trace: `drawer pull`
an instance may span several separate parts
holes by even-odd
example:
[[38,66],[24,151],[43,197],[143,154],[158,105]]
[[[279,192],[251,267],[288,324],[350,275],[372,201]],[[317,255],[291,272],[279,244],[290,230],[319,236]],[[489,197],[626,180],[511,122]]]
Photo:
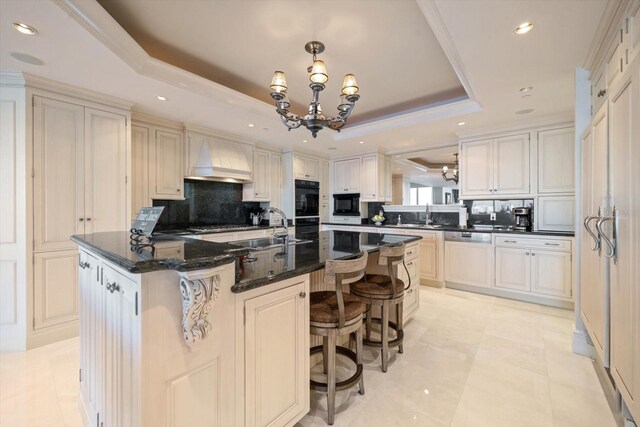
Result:
[[515,240],[506,240],[503,242],[508,243],[519,243]]
[[304,292],[300,292],[299,294],[300,298],[304,298],[306,297],[306,293]]
[[548,246],[559,246],[561,245],[557,243],[553,243],[545,242],[545,245]]

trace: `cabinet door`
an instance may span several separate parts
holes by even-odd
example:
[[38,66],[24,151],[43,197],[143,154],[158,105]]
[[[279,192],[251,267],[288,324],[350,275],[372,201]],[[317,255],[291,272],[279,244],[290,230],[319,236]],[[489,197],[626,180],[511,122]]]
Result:
[[329,222],[330,218],[330,212],[329,203],[327,202],[324,202],[320,203],[320,211],[319,213],[321,222]]
[[532,292],[540,294],[571,298],[572,276],[572,257],[571,253],[565,252],[544,251],[536,250],[531,252],[531,274]]
[[272,206],[281,207],[282,205],[283,180],[282,177],[282,166],[281,155],[271,154],[270,157],[270,181],[271,187],[269,191],[270,200]]
[[615,80],[620,76],[623,68],[622,41],[622,28],[618,28],[615,36],[607,51],[605,58],[606,68],[606,77],[607,87],[610,87]]
[[347,193],[349,190],[347,186],[347,179],[348,161],[344,160],[340,161],[335,161],[334,164],[333,192],[336,194]]
[[251,299],[245,302],[245,426],[291,425],[309,411],[309,329],[303,325],[308,325],[309,319],[308,297],[302,296],[309,293],[307,282],[302,281],[295,285]]
[[75,248],[75,244],[69,240],[70,235],[83,233],[85,217],[84,204],[84,107],[68,103],[35,96],[33,124],[34,140],[33,154],[34,184],[33,206],[34,212],[34,251],[70,249]]
[[[640,162],[640,149],[638,145],[640,134],[640,60],[636,60],[631,66],[634,72],[630,74],[626,72],[620,79],[620,84],[610,89],[609,118],[610,152],[610,184],[612,205],[616,208],[617,219],[616,242],[616,261],[610,263],[611,315],[611,372],[617,386],[635,418],[640,417],[640,331],[638,327],[640,318],[640,292],[637,287],[640,282],[640,269],[637,264],[640,257],[640,222],[637,215],[640,210],[640,174],[637,169]],[[607,226],[605,232],[609,238],[613,237],[613,227]]]
[[361,201],[376,201],[379,195],[377,194],[378,186],[378,160],[376,155],[371,155],[369,156],[363,156],[360,163],[361,183],[360,187],[361,195]]
[[574,178],[575,171],[574,164],[574,128],[570,128],[558,129],[540,132],[538,134],[538,193],[572,193],[575,191]]
[[329,202],[330,195],[330,191],[329,187],[330,183],[329,176],[329,162],[323,159],[320,164],[320,202]]
[[531,267],[530,263],[531,253],[530,249],[518,249],[497,247],[495,264],[496,274],[495,286],[498,288],[514,289],[524,291],[530,291],[531,287],[530,278],[530,271]]
[[438,277],[438,253],[437,255],[438,244],[436,239],[427,240],[423,237],[419,244],[420,258],[419,256],[420,266],[420,278],[431,280],[436,280]]
[[538,202],[538,211],[537,215],[538,221],[538,230],[561,231],[574,231],[575,215],[575,196],[549,196],[547,197],[539,197]]
[[76,321],[78,317],[78,250],[69,250],[67,251],[57,251],[34,254],[34,330]]
[[493,280],[493,271],[494,262],[492,253],[493,249],[492,245],[458,242],[445,242],[445,280],[457,283],[476,286],[490,287]]
[[253,185],[253,198],[255,199],[270,200],[271,177],[269,171],[269,164],[270,160],[268,151],[259,150],[255,150],[254,155],[252,179]]
[[89,233],[109,231],[120,231],[129,229],[129,218],[126,181],[127,173],[127,156],[126,119],[123,115],[85,108],[85,217],[85,232]]
[[461,174],[460,178],[461,190],[462,195],[466,196],[475,195],[493,195],[493,140],[476,141],[464,143],[461,147]]
[[92,363],[96,363],[92,359],[92,350],[91,343],[93,331],[92,317],[96,315],[92,311],[92,288],[100,286],[99,277],[99,264],[98,259],[80,250],[79,257],[80,266],[78,283],[79,291],[79,308],[80,360],[80,387],[81,395],[86,408],[91,401],[91,383],[95,381],[95,376],[90,367]]
[[183,165],[183,138],[181,133],[174,131],[156,130],[154,140],[150,152],[152,181],[153,197],[163,199],[183,199],[183,184],[184,180]]
[[[88,341],[87,345],[88,363],[86,375],[83,372],[83,382],[87,381],[88,397],[85,401],[90,421],[101,419],[104,415],[103,411],[105,388],[105,362],[104,351],[105,327],[105,309],[104,305],[105,291],[103,284],[103,268],[96,259],[96,271],[91,273],[87,296],[89,300],[87,308],[88,313],[87,332]],[[96,276],[92,276],[95,272]]]
[[307,179],[318,180],[320,175],[320,165],[318,159],[310,158],[304,158],[305,172],[305,176]]
[[348,193],[359,193],[361,189],[361,185],[360,178],[361,180],[360,167],[360,159],[353,159],[347,161],[346,166],[346,187]]
[[530,163],[529,134],[498,138],[494,144],[494,182],[493,195],[508,194],[526,194],[530,193]]
[[131,214],[133,219],[142,207],[150,206],[152,204],[149,192],[149,147],[150,143],[149,136],[149,127],[138,125],[131,125],[131,154],[132,176],[131,182],[132,186],[132,201]]

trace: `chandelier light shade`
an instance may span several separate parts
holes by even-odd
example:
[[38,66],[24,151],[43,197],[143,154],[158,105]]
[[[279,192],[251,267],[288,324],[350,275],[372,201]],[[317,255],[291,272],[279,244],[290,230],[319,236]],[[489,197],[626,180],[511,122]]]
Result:
[[313,56],[313,64],[306,69],[309,74],[310,87],[313,92],[307,115],[302,117],[289,111],[290,104],[287,97],[287,87],[285,73],[281,71],[275,71],[271,83],[271,97],[275,100],[276,110],[280,116],[283,123],[289,130],[298,128],[302,125],[310,131],[315,139],[319,131],[325,127],[338,131],[346,124],[347,119],[352,112],[356,101],[360,98],[357,93],[359,89],[354,74],[345,75],[340,97],[340,102],[337,108],[338,114],[333,117],[326,117],[322,114],[322,110],[319,100],[319,94],[325,88],[325,84],[328,80],[328,74],[324,61],[317,59],[317,55],[323,52],[325,48],[323,43],[316,41],[310,41],[305,46],[305,50]]
[[456,183],[457,184],[459,179],[458,177],[459,173],[458,152],[453,155],[455,156],[454,169],[450,178],[448,175],[449,169],[447,165],[443,166],[442,171],[442,176],[445,181],[452,181]]

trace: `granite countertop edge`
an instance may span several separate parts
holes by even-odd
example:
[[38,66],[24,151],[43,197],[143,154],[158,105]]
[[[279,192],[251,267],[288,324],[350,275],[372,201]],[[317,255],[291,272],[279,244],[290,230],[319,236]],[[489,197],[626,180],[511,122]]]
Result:
[[409,227],[405,225],[385,224],[378,226],[372,223],[370,224],[349,224],[329,222],[325,222],[321,225],[351,226],[358,227],[370,227],[384,229],[396,229],[422,231],[455,231],[481,233],[508,234],[519,234],[537,236],[544,235],[548,236],[569,237],[575,237],[575,233],[566,231],[531,231],[511,230],[487,229],[461,228],[457,226],[443,226],[436,228],[426,227]]

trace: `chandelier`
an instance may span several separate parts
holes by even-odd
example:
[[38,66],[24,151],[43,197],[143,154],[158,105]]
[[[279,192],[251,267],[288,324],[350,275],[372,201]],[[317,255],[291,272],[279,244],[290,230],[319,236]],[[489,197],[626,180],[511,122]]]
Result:
[[345,74],[343,82],[337,116],[327,118],[322,113],[319,97],[320,92],[325,89],[325,84],[329,79],[324,61],[317,59],[317,55],[323,52],[325,48],[324,44],[318,41],[310,41],[305,46],[305,50],[313,56],[313,64],[307,70],[311,82],[309,86],[313,92],[312,99],[309,105],[308,114],[302,117],[289,111],[290,104],[287,95],[287,86],[284,72],[275,70],[270,87],[272,91],[271,96],[276,102],[276,110],[285,126],[290,130],[295,129],[303,125],[311,132],[315,139],[318,132],[326,126],[339,132],[352,112],[356,102],[359,98],[356,80],[354,74]]
[[443,166],[442,171],[442,176],[445,181],[452,181],[456,183],[457,185],[458,181],[458,174],[459,168],[458,157],[458,153],[454,153],[455,158],[454,167],[452,175],[454,175],[452,177],[448,177],[447,175],[449,171],[448,166]]

